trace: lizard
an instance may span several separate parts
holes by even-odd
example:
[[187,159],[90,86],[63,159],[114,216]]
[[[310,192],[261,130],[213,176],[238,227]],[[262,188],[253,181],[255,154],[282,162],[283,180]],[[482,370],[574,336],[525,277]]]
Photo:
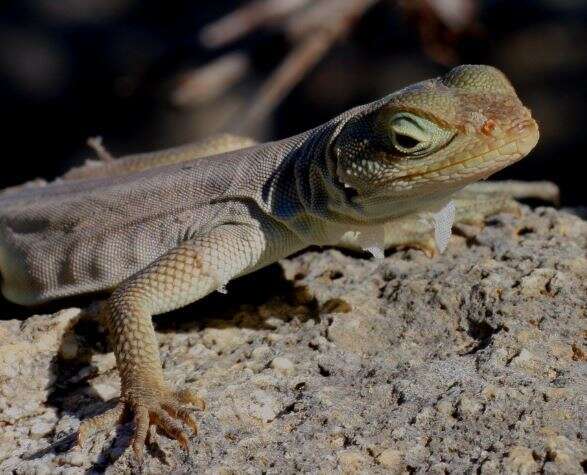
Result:
[[[101,137],[90,138],[87,143],[94,149],[99,160],[89,159],[82,166],[74,167],[59,178],[67,180],[93,177],[118,176],[136,172],[161,165],[170,164],[245,148],[257,144],[253,138],[225,133],[219,133],[196,142],[160,151],[134,154],[116,159],[102,146]],[[560,200],[558,187],[551,182],[545,181],[524,182],[509,180],[498,182],[474,182],[453,195],[455,210],[454,222],[466,224],[479,224],[488,216],[501,211],[518,212],[518,203],[513,199],[520,198],[526,199],[532,198],[556,204]],[[383,224],[384,249],[407,247],[418,248],[430,257],[443,250],[445,243],[430,235],[436,233],[434,218],[425,220],[419,214],[411,214]],[[337,246],[356,251],[363,250],[351,233],[338,242]],[[46,181],[38,179],[25,185],[32,186],[45,185]]]
[[[110,160],[102,166],[85,165],[54,181],[16,187],[0,193],[0,277],[3,296],[21,305],[34,305],[69,296],[102,291],[110,292],[100,311],[112,343],[121,380],[121,397],[116,407],[80,423],[78,441],[80,445],[96,430],[114,427],[130,414],[135,424],[130,446],[141,458],[147,435],[153,425],[187,447],[186,425],[197,431],[192,405],[203,408],[203,401],[188,389],[174,389],[164,378],[152,316],[180,308],[222,289],[230,281],[312,245],[339,245],[364,250],[379,258],[389,245],[415,243],[432,228],[436,229],[438,248],[444,247],[455,215],[466,220],[465,203],[481,180],[526,156],[539,141],[538,125],[504,74],[493,66],[461,64],[439,77],[413,84],[366,105],[358,106],[311,130],[283,140],[257,144],[248,139],[235,138]],[[505,204],[484,200],[492,210]],[[492,197],[492,187],[476,190]]]

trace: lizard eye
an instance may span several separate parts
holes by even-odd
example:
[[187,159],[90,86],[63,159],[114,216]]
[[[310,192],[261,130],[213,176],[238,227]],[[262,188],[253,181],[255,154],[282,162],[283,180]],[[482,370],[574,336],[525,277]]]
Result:
[[416,138],[407,134],[404,134],[396,132],[393,136],[394,141],[394,145],[402,148],[407,150],[416,148],[421,142]]
[[411,113],[403,112],[392,115],[389,125],[389,133],[392,145],[399,152],[406,155],[422,156],[435,150],[440,146],[444,145],[452,136],[452,133],[443,129],[429,120],[423,118]]

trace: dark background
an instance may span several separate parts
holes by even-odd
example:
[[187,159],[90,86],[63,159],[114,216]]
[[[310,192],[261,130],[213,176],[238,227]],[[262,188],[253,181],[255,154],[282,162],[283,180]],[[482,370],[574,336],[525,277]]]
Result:
[[[0,188],[40,176],[52,178],[91,155],[85,144],[87,137],[101,135],[114,155],[172,146],[224,130],[245,115],[247,104],[291,49],[293,42],[278,22],[259,28],[236,42],[216,49],[204,46],[200,33],[203,27],[248,2],[177,0],[171,2],[136,0],[3,0],[0,7],[0,105],[3,119]],[[426,1],[380,1],[355,22],[344,39],[338,42],[271,113],[267,119],[250,130],[259,139],[281,138],[305,130],[355,105],[375,99],[409,83],[436,76],[458,63],[487,63],[505,71],[541,125],[541,141],[532,156],[500,173],[499,178],[554,180],[561,187],[563,205],[586,205],[587,131],[585,125],[587,90],[587,0],[460,1],[474,8],[474,14],[462,27],[452,30],[426,13]],[[249,61],[246,75],[217,98],[211,98],[181,105],[174,99],[185,75],[230,52],[238,52]]]

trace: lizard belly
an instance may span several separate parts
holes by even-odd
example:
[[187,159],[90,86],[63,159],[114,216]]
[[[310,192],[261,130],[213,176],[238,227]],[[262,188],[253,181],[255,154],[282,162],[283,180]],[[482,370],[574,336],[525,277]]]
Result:
[[[100,225],[100,216],[88,214],[81,220],[78,214],[74,222],[65,215],[63,220],[52,219],[49,227],[43,218],[26,212],[17,217],[3,219],[0,232],[0,271],[2,275],[2,293],[11,301],[21,304],[36,304],[62,297],[109,289],[136,272],[171,248],[176,246],[190,226],[176,221],[177,216],[153,217],[134,222],[113,223],[105,227]],[[26,229],[21,226],[26,223]]]
[[213,208],[195,196],[180,196],[164,187],[149,186],[129,188],[124,182],[118,185],[102,188],[78,190],[69,185],[51,187],[13,195],[0,196],[0,274],[2,278],[2,292],[6,298],[16,303],[30,305],[68,296],[110,289],[186,239],[214,224]]

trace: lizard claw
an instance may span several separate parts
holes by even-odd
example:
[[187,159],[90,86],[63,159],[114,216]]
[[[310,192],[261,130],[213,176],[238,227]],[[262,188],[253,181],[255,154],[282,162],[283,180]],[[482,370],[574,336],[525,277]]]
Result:
[[80,426],[78,433],[78,445],[82,446],[87,439],[89,435],[99,430],[111,429],[122,422],[125,411],[133,412],[134,432],[131,443],[136,458],[141,459],[150,427],[153,425],[171,438],[175,438],[183,449],[187,449],[188,441],[181,423],[191,428],[193,432],[197,434],[198,426],[192,413],[193,409],[185,404],[190,404],[201,410],[205,409],[205,403],[201,398],[188,390],[183,390],[165,394],[159,397],[153,397],[143,398],[135,396],[119,403],[113,409],[84,421]]

